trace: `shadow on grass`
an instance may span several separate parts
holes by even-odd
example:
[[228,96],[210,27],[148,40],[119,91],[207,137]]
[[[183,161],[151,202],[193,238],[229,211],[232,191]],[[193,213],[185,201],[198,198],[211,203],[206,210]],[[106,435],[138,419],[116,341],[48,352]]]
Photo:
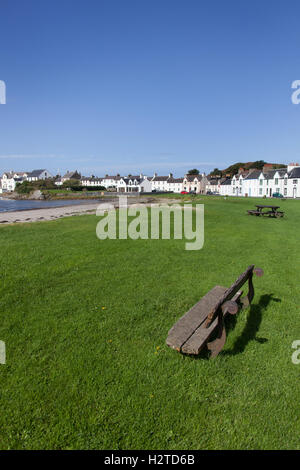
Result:
[[[277,302],[281,302],[281,299],[273,297],[273,294],[267,294],[261,296],[258,304],[251,305],[248,313],[247,322],[242,333],[235,342],[232,349],[228,351],[221,351],[220,354],[230,356],[242,353],[245,349],[248,343],[253,340],[257,341],[259,343],[264,343],[269,340],[265,338],[261,338],[256,336],[262,320],[262,315],[272,301]],[[237,321],[237,315],[228,315],[225,324],[226,332],[228,337],[229,332],[234,329]],[[189,356],[190,358],[197,359],[210,359],[210,353],[205,346],[198,356]]]
[[[261,296],[258,304],[250,306],[250,310],[248,314],[247,322],[243,331],[239,338],[235,342],[231,350],[222,352],[223,355],[233,355],[238,354],[244,351],[248,343],[252,340],[254,340],[260,343],[264,343],[269,340],[265,338],[260,338],[256,336],[258,332],[262,319],[262,313],[266,310],[268,306],[271,301],[277,302],[281,302],[281,300],[277,298],[273,297],[273,294],[267,294],[262,296]],[[233,329],[235,325],[237,320],[236,316],[231,316],[230,320],[227,324],[227,332]]]

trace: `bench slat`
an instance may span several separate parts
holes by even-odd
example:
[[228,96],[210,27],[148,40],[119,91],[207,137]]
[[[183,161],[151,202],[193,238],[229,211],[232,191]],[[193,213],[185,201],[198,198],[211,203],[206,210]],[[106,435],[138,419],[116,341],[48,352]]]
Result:
[[202,323],[206,320],[208,313],[212,311],[226,292],[227,288],[220,286],[215,286],[196,304],[183,316],[179,319],[175,325],[170,330],[166,342],[168,346],[176,350],[180,351],[183,344],[187,342],[188,340]]
[[[204,325],[200,325],[200,326],[183,346],[182,345],[181,352],[187,354],[198,355],[203,347],[206,343],[218,324],[218,318],[215,319],[208,328],[205,328]],[[239,291],[232,299],[234,301],[238,301],[243,292]],[[224,317],[226,317],[228,313],[224,313]]]

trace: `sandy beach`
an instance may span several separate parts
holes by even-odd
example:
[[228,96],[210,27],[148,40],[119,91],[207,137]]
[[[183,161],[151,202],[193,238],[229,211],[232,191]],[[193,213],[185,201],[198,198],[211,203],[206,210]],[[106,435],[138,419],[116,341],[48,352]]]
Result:
[[[89,214],[95,214],[98,207],[103,205],[103,209],[108,204],[112,204],[115,208],[119,207],[119,202],[117,198],[105,202],[98,202],[93,203],[53,207],[16,211],[12,211],[0,212],[0,225],[19,223],[35,222],[48,221],[71,216]],[[166,203],[166,200],[149,198],[139,198],[131,197],[128,201],[128,205],[137,203],[149,206],[154,203]],[[177,200],[168,200],[168,204],[179,201]]]
[[69,206],[56,207],[37,209],[24,210],[20,211],[2,212],[0,214],[0,224],[24,223],[29,222],[43,221],[47,221],[70,216],[77,215],[81,215],[89,213],[91,214],[96,212],[96,208],[100,205],[98,201],[97,203],[81,204]]

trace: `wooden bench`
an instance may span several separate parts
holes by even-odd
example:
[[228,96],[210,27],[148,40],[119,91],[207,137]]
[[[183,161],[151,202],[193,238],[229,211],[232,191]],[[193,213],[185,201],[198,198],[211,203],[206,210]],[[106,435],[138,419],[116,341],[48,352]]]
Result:
[[[240,309],[249,306],[254,296],[254,289],[252,279],[254,271],[259,277],[263,274],[262,270],[251,265],[247,269],[229,288],[220,286],[216,286],[211,290],[183,316],[178,321],[169,331],[166,343],[168,346],[184,354],[193,355],[198,355],[202,349],[206,344],[211,353],[211,357],[215,357],[222,349],[226,341],[226,334],[224,322],[225,317],[229,314],[236,314]],[[241,297],[242,293],[241,288],[246,281],[248,281],[248,292],[245,297]],[[209,339],[216,333],[216,338],[209,343]]]
[[249,210],[247,211],[249,215],[253,215],[260,216],[261,214],[261,212],[256,210]]

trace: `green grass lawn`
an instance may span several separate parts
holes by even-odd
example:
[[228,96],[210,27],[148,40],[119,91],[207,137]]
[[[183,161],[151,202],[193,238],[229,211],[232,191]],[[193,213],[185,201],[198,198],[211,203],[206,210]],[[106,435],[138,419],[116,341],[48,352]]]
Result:
[[[0,339],[6,342],[7,365],[0,365],[0,449],[300,449],[300,367],[291,362],[292,342],[300,338],[300,255],[299,244],[300,222],[300,201],[278,201],[286,214],[283,220],[246,216],[246,209],[253,209],[258,199],[199,197],[194,200],[205,203],[205,245],[201,251],[185,251],[185,240],[98,240],[95,231],[98,217],[90,215],[37,223],[0,227],[1,268],[0,273]],[[215,360],[208,360],[206,353],[197,358],[183,356],[164,345],[168,331],[176,320],[216,284],[228,287],[250,263],[262,267],[265,273],[262,278],[254,278],[256,293],[251,307],[239,313],[234,328],[230,328],[225,348]]]
[[[47,197],[48,195],[52,199],[90,199],[100,198],[103,191],[97,191],[93,192],[87,191],[81,190],[83,191],[74,191],[66,189],[50,189],[46,190],[42,190],[43,194]],[[96,197],[95,195],[96,192]]]

